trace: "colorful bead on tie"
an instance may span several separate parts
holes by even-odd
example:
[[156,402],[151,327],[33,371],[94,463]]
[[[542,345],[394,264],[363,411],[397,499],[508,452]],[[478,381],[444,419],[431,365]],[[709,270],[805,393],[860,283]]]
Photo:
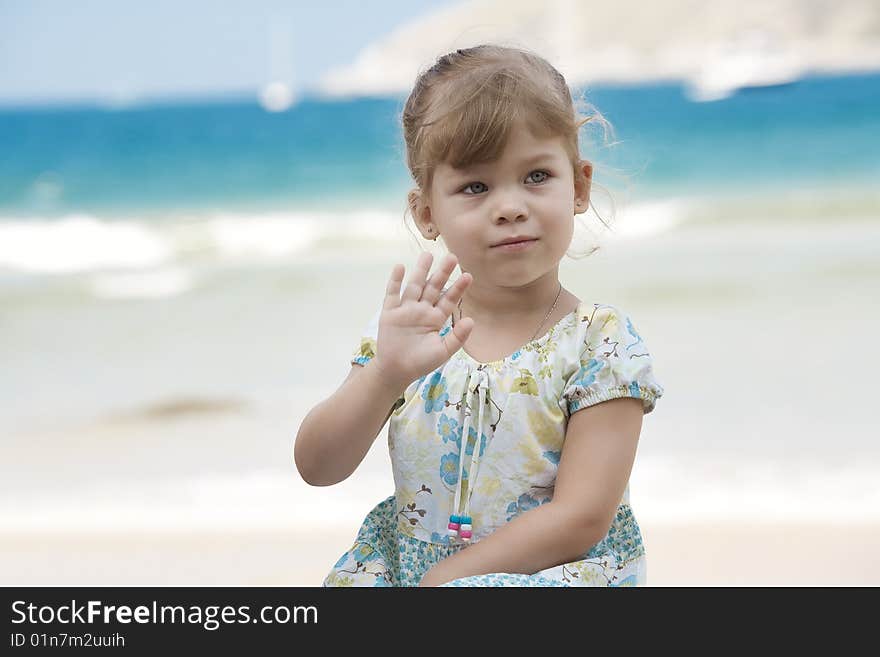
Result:
[[459,537],[462,541],[467,542],[471,539],[472,535],[472,520],[470,516],[462,516],[459,531],[458,533]]
[[458,536],[460,526],[461,518],[457,515],[451,515],[448,526],[448,534],[453,537]]

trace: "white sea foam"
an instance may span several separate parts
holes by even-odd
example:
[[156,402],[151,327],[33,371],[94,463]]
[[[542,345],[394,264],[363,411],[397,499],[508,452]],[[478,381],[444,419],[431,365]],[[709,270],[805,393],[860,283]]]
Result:
[[59,274],[114,269],[142,269],[194,258],[236,263],[267,260],[313,251],[316,246],[336,244],[341,241],[382,243],[402,239],[402,220],[392,211],[359,211],[346,213],[320,213],[300,212],[261,214],[219,214],[206,217],[172,217],[159,220],[106,220],[87,215],[71,215],[58,220],[40,219],[0,218],[0,266],[23,272]]
[[639,203],[623,208],[613,226],[613,233],[607,238],[613,241],[642,239],[670,231],[685,221],[690,205],[687,201],[679,199],[664,199]]
[[[106,219],[84,214],[70,215],[60,219],[29,219],[0,217],[0,267],[23,273],[58,275],[77,273],[135,271],[144,273],[141,277],[103,278],[93,284],[92,289],[101,296],[113,296],[126,289],[149,295],[152,288],[160,296],[187,289],[186,275],[169,266],[183,266],[194,261],[228,265],[266,263],[298,255],[319,259],[332,259],[340,249],[358,249],[368,256],[371,247],[412,241],[412,234],[404,227],[402,211],[366,210],[330,213],[296,211],[252,214],[220,213],[199,217],[180,215],[156,219]],[[609,239],[640,239],[670,230],[683,220],[688,205],[683,200],[640,202],[621,211]]]
[[216,249],[218,256],[238,260],[249,257],[278,257],[302,252],[313,246],[321,236],[321,220],[316,216],[287,216],[273,215],[252,217],[228,215],[220,215],[204,222],[200,226],[192,225],[188,229],[193,232],[202,231],[207,234]]
[[59,220],[0,220],[0,266],[26,272],[58,274],[108,268],[124,268],[156,266],[165,262],[172,256],[173,249],[150,228],[141,222],[105,222],[88,215],[74,214]]

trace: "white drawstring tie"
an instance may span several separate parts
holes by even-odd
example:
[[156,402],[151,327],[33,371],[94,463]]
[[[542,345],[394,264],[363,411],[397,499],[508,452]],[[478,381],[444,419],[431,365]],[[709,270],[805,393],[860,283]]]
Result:
[[[464,542],[469,542],[472,536],[472,519],[470,515],[470,502],[474,489],[473,485],[476,480],[479,466],[480,447],[483,425],[483,416],[489,384],[489,378],[487,372],[481,368],[469,372],[466,385],[465,404],[463,411],[463,426],[459,452],[459,472],[452,514],[449,521],[448,532],[451,538],[457,538]],[[464,475],[464,457],[466,453],[470,427],[474,407],[473,403],[476,396],[479,402],[476,436],[468,470],[468,489],[462,510],[461,508],[462,486]]]

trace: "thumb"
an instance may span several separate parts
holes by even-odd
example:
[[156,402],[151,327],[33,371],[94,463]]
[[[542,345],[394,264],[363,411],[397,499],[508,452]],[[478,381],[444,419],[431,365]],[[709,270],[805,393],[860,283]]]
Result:
[[445,336],[445,342],[448,350],[451,356],[460,350],[468,338],[475,324],[474,320],[470,317],[466,317],[457,322],[453,328]]

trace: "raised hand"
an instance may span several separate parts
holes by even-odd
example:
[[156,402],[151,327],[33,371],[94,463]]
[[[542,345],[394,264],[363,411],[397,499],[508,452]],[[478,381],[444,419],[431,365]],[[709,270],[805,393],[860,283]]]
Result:
[[441,338],[439,333],[473,279],[469,273],[464,272],[443,295],[442,290],[458,261],[453,254],[445,254],[438,269],[428,278],[433,256],[426,252],[419,255],[416,266],[402,295],[400,291],[405,271],[404,266],[398,264],[393,267],[379,321],[375,365],[388,382],[403,389],[411,382],[439,367],[458,351],[466,341],[474,325],[474,321],[469,316],[456,322],[454,328]]

